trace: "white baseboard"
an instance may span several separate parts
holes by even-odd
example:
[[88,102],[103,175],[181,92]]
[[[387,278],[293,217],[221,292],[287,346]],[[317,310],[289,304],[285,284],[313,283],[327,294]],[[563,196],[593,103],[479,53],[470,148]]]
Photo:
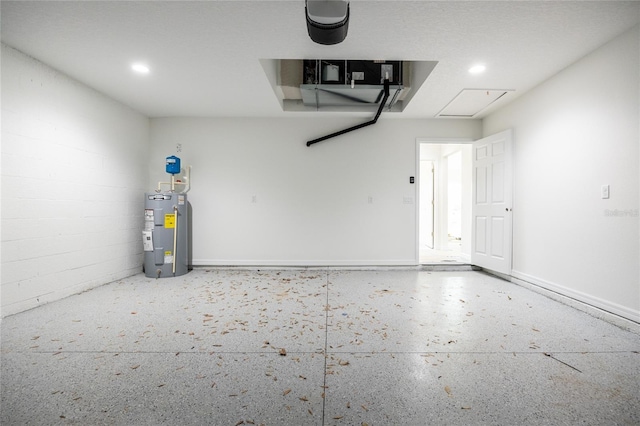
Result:
[[615,324],[626,329],[640,333],[640,311],[576,290],[524,273],[518,271],[512,270],[511,275],[511,281],[522,286],[538,292],[575,308],[586,312],[591,315]]
[[383,260],[372,261],[370,260],[270,260],[250,259],[244,260],[232,259],[192,259],[192,266],[196,267],[217,266],[246,266],[251,267],[255,266],[282,267],[308,267],[354,266],[358,267],[377,266],[409,266],[413,267],[417,266],[415,259],[405,259]]

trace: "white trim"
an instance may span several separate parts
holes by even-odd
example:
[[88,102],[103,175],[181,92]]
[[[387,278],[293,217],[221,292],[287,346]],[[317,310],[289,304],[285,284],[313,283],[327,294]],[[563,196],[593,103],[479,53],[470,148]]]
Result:
[[261,259],[194,259],[191,265],[195,267],[210,266],[254,266],[303,267],[310,266],[319,267],[342,266],[408,266],[412,267],[420,265],[413,259],[404,259],[382,260],[345,260],[295,260],[273,259],[269,260]]
[[418,144],[422,143],[437,144],[470,144],[474,142],[474,139],[468,138],[431,138],[419,137],[415,139]]
[[419,139],[416,139],[415,150],[415,156],[414,193],[415,206],[414,219],[414,252],[415,256],[414,261],[417,265],[420,263],[420,187],[420,181],[421,177],[420,172],[420,156],[421,144]]
[[435,270],[421,265],[415,266],[350,266],[348,265],[342,266],[279,266],[249,265],[245,266],[241,265],[235,266],[223,265],[219,266],[216,265],[212,266],[194,266],[194,269],[203,270],[207,269],[226,270],[245,270],[249,271],[258,270],[274,270],[278,271],[287,270],[307,270],[330,271],[410,271]]
[[[470,138],[444,138],[422,137],[416,137],[415,160],[415,186],[414,190],[415,208],[415,264],[420,264],[420,195],[420,184],[421,180],[420,171],[420,164],[421,158],[420,153],[422,144],[447,144],[470,145],[475,141]],[[470,255],[464,254],[462,259],[470,263]],[[436,232],[435,225],[433,230],[434,234],[433,241],[434,247],[436,247],[436,241],[435,236]],[[434,199],[436,196],[436,192],[438,184],[434,185]],[[434,160],[434,167],[440,167],[438,161]],[[434,210],[434,223],[437,222],[435,208]],[[434,174],[434,181],[437,182],[436,176]]]
[[542,292],[538,289],[543,289],[542,293],[554,299],[578,309],[586,312],[596,317],[615,324],[622,327],[640,332],[640,312],[613,302],[602,299],[589,294],[518,271],[512,269],[511,276],[511,281],[517,284],[535,291]]

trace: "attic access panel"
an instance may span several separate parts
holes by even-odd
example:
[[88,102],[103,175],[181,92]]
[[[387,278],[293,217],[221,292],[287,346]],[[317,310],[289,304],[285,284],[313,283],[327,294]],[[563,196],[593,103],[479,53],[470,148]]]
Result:
[[512,90],[480,89],[463,89],[460,93],[441,110],[436,116],[439,117],[452,117],[471,118],[475,116]]

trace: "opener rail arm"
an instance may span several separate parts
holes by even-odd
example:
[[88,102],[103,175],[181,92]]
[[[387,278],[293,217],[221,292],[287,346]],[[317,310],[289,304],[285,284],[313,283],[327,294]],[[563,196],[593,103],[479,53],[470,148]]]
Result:
[[383,98],[380,103],[379,107],[375,116],[373,120],[327,135],[310,141],[306,143],[307,147],[319,142],[359,129],[376,123],[384,107],[389,96],[389,80],[385,78],[384,83],[384,94]]

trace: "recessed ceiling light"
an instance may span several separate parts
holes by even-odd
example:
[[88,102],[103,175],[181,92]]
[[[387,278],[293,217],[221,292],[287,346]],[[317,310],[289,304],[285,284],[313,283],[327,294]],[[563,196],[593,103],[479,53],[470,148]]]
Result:
[[148,74],[150,71],[149,67],[141,63],[136,63],[131,66],[131,68],[136,72],[142,74]]
[[486,69],[485,65],[478,64],[471,67],[468,71],[472,74],[478,74],[484,72]]

